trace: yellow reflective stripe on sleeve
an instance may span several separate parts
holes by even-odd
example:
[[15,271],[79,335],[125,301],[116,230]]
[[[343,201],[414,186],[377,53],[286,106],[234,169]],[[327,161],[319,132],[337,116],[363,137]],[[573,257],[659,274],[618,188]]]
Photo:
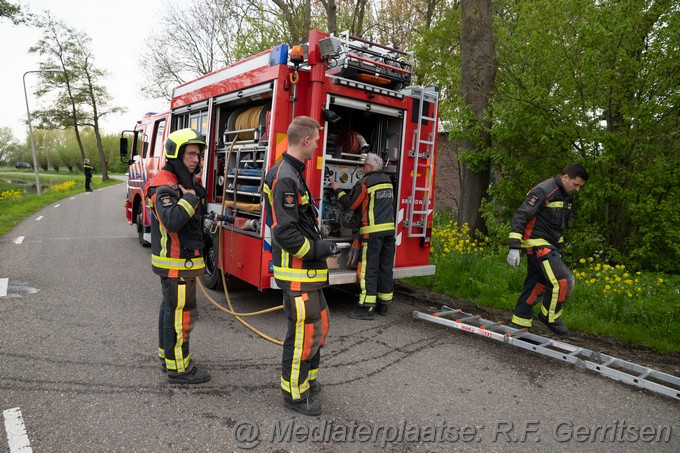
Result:
[[189,202],[184,199],[180,199],[177,204],[184,208],[185,210],[189,215],[189,216],[193,216],[195,212],[194,208]]
[[303,205],[308,204],[310,200],[308,195],[306,192],[301,198],[301,204]]
[[550,202],[545,206],[548,208],[563,208],[564,206],[564,202],[562,201],[553,201],[555,202]]
[[267,184],[264,184],[263,186],[263,190],[269,200],[271,206],[272,205],[273,205],[271,190]]
[[385,231],[394,231],[394,223],[384,223],[380,224],[365,226],[360,227],[360,234],[366,234]]
[[306,238],[304,238],[304,242],[300,249],[293,255],[301,259],[308,253],[311,248],[311,246],[310,241]]
[[328,269],[297,269],[275,266],[273,266],[275,278],[283,281],[306,282],[325,282],[328,278]]
[[509,234],[509,239],[516,239],[520,240],[522,239],[522,235],[521,233],[511,232]]
[[[164,257],[152,254],[152,265],[158,268],[167,269],[185,270],[192,269],[192,270],[204,268],[205,264],[203,257],[183,258],[176,258]],[[192,262],[191,266],[186,265],[187,262]]]
[[337,195],[337,199],[339,199],[347,195],[344,191],[340,191]]
[[551,244],[547,241],[543,239],[530,239],[528,240],[522,240],[521,242],[521,246],[525,248],[531,247],[542,246],[550,246]]

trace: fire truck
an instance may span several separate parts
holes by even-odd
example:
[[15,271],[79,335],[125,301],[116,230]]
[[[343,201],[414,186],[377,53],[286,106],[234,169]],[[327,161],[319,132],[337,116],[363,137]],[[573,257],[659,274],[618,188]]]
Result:
[[[363,175],[362,164],[367,152],[381,156],[395,189],[396,251],[394,266],[394,278],[434,274],[435,267],[429,264],[438,124],[438,88],[413,85],[412,53],[341,33],[337,36],[313,29],[306,44],[291,47],[283,44],[174,88],[169,112],[151,116],[139,123],[134,132],[126,208],[128,222],[136,224],[142,244],[147,240],[149,215],[138,190],[162,165],[162,145],[169,132],[189,127],[205,134],[208,145],[203,161],[202,180],[207,189],[208,211],[217,215],[206,233],[206,272],[202,280],[206,287],[217,289],[221,284],[220,271],[261,289],[275,288],[271,250],[272,238],[265,214],[262,190],[265,174],[287,149],[286,128],[294,117],[306,114],[323,125],[318,147],[304,174],[318,211],[319,228],[325,239],[336,242],[341,252],[328,259],[330,285],[357,282],[356,270],[347,265],[349,250],[361,223],[355,213],[344,211],[332,190],[331,182],[336,181],[348,192]],[[121,139],[121,155],[127,152],[127,140]]]
[[[158,114],[149,112],[135,126],[132,130],[122,131],[120,142],[121,160],[128,163],[127,182],[127,195],[125,205],[126,218],[129,224],[136,225],[139,241],[142,246],[146,247],[150,246],[150,211],[144,200],[144,185],[156,175],[162,168],[165,162],[163,148],[166,136],[166,126],[169,122],[170,113],[168,112]],[[131,134],[131,159],[127,160],[128,150],[128,138]]]

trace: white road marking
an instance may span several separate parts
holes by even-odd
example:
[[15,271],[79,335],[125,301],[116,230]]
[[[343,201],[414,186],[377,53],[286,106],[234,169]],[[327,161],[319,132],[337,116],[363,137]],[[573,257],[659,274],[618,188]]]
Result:
[[70,200],[74,200],[75,198],[76,197],[71,197]]
[[8,409],[3,411],[3,415],[5,419],[5,428],[7,435],[9,449],[10,453],[31,453],[32,449],[27,435],[20,408],[16,407],[17,408]]
[[3,297],[7,295],[8,283],[8,278],[0,278],[0,297]]
[[57,204],[52,207],[56,208],[60,206],[60,205],[61,204]]
[[35,219],[37,221],[41,220],[44,216],[40,216]]
[[20,236],[16,238],[11,242],[14,242],[16,244],[21,244],[25,238],[25,236]]

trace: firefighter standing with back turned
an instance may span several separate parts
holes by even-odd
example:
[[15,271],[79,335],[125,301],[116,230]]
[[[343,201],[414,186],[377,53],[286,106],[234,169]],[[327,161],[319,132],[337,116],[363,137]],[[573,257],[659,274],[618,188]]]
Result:
[[328,286],[328,273],[326,258],[337,251],[336,243],[322,240],[318,229],[317,214],[313,198],[304,178],[305,161],[312,159],[319,138],[320,124],[310,117],[300,116],[293,119],[287,130],[288,149],[266,175],[264,188],[267,222],[271,229],[272,243],[273,273],[277,284],[283,291],[283,304],[288,320],[288,327],[283,346],[281,379],[281,387],[284,398],[284,406],[303,414],[312,416],[321,414],[321,406],[314,398],[320,391],[317,376],[320,360],[320,349],[324,342],[329,327],[329,313],[322,288]]
[[361,290],[357,308],[348,316],[353,319],[374,320],[374,311],[383,316],[387,316],[388,306],[393,297],[393,268],[395,252],[395,237],[393,187],[389,177],[382,172],[383,161],[377,154],[369,153],[364,162],[364,175],[353,187],[349,196],[342,190],[336,181],[332,182],[338,201],[345,209],[354,210],[361,209],[362,226],[359,231],[361,246],[361,261],[358,266],[357,271]]
[[538,319],[557,335],[564,336],[568,335],[568,329],[560,319],[563,305],[572,292],[574,285],[574,276],[561,259],[562,235],[572,214],[571,205],[574,193],[580,190],[588,179],[588,173],[581,164],[576,163],[568,166],[558,175],[541,183],[531,190],[512,218],[509,239],[510,250],[507,259],[508,264],[514,268],[518,267],[520,260],[520,248],[524,250],[527,256],[527,274],[522,292],[516,304],[510,326],[522,329],[531,327],[534,304],[541,298],[542,304]]
[[151,239],[153,272],[161,277],[163,299],[159,316],[159,356],[163,368],[167,373],[167,381],[172,384],[198,384],[211,380],[208,372],[194,365],[189,352],[189,339],[196,312],[196,278],[204,273],[202,216],[205,212],[205,189],[194,179],[200,168],[200,159],[206,148],[204,136],[192,129],[181,129],[170,134],[166,141],[164,151],[167,160],[165,166],[145,188],[145,195],[153,214]]

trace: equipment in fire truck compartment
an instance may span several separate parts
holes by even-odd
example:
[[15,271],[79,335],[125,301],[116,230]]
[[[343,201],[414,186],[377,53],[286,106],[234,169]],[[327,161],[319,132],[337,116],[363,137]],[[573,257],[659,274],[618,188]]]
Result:
[[338,202],[330,183],[337,182],[348,193],[364,175],[363,162],[368,153],[376,153],[387,164],[384,171],[391,176],[395,187],[398,183],[399,153],[404,117],[386,115],[370,111],[363,111],[344,106],[331,104],[326,116],[332,116],[338,120],[329,123],[327,128],[322,200],[321,232],[324,237],[335,240],[352,242],[361,225],[361,219],[357,213],[346,211]]
[[402,51],[395,47],[384,46],[356,37],[350,36],[348,31],[340,33],[338,37],[332,36],[318,41],[321,52],[322,60],[328,61],[329,67],[328,73],[334,75],[396,90],[403,88],[411,84],[413,53]]
[[215,194],[225,193],[224,201],[220,197],[216,200],[224,203],[226,213],[234,218],[233,225],[226,226],[257,237],[260,235],[262,210],[260,200],[267,150],[269,124],[271,120],[271,104],[266,103],[257,105],[239,106],[226,105],[219,107],[220,140],[215,155],[217,165],[215,165]]

